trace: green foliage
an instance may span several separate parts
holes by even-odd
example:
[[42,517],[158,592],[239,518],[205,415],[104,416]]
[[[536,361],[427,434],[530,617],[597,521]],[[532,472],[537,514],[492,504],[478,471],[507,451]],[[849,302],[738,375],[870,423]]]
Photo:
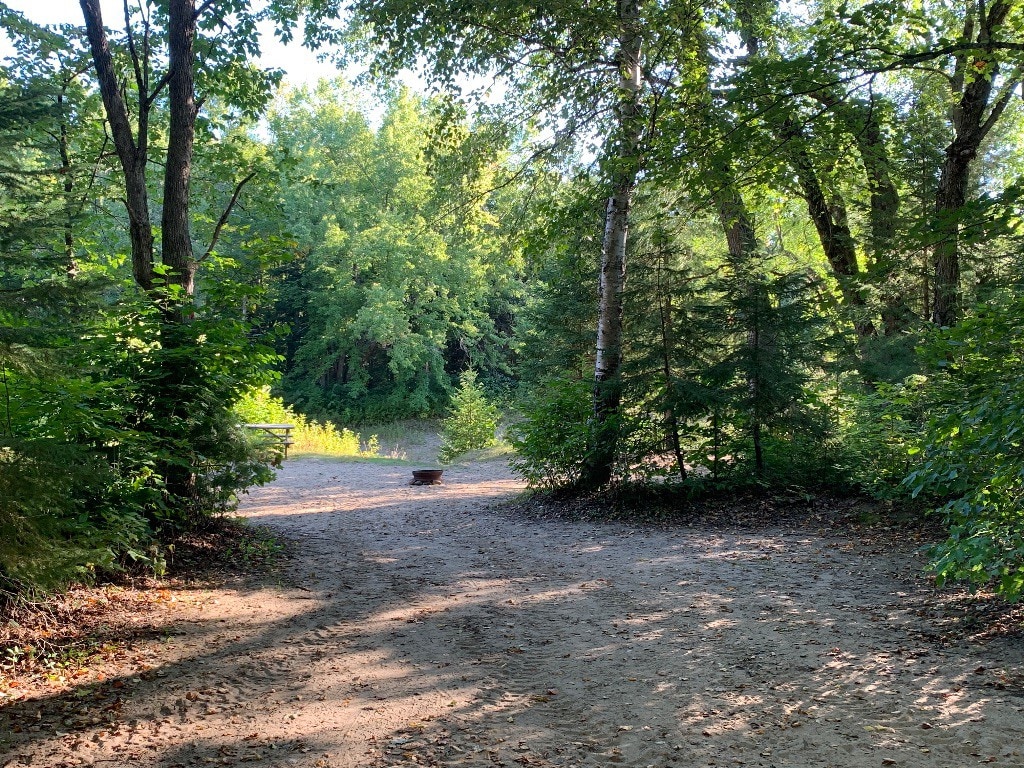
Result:
[[0,548],[0,576],[18,586],[51,587],[135,562],[161,569],[158,539],[199,524],[217,511],[232,507],[239,489],[271,479],[269,452],[251,444],[230,408],[247,378],[255,377],[266,364],[266,352],[245,340],[244,331],[236,322],[199,316],[192,324],[165,326],[158,311],[142,303],[137,313],[106,317],[97,310],[92,324],[73,326],[47,350],[18,345],[0,346],[0,484],[4,485],[0,516],[0,535],[13,546]]
[[506,248],[500,222],[488,206],[495,168],[469,158],[454,171],[472,137],[463,125],[453,127],[457,145],[427,147],[435,119],[426,100],[403,91],[389,99],[381,128],[372,131],[355,97],[325,83],[313,93],[305,90],[285,94],[270,120],[280,164],[283,205],[303,259],[281,275],[275,316],[293,326],[285,347],[286,367],[281,390],[306,413],[333,416],[347,422],[377,422],[435,414],[448,404],[452,371],[474,365],[485,379],[502,377],[513,322],[509,307],[517,290],[515,253]]
[[771,464],[769,443],[794,441],[805,445],[822,440],[828,427],[828,412],[817,399],[811,385],[825,358],[826,342],[822,315],[805,276],[799,273],[771,273],[760,263],[743,264],[743,272],[730,271],[718,284],[723,300],[709,311],[712,322],[722,330],[712,337],[722,352],[701,376],[720,401],[720,418],[735,429],[734,439],[723,450],[732,457],[732,467],[759,476],[766,476]]
[[266,455],[252,450],[231,407],[251,383],[264,377],[264,370],[274,358],[269,349],[248,339],[245,324],[222,315],[216,303],[197,309],[190,323],[167,322],[158,308],[142,302],[133,318],[96,344],[96,364],[105,376],[122,383],[120,415],[133,430],[133,439],[117,444],[117,460],[133,471],[148,468],[152,473],[148,484],[160,492],[160,499],[149,512],[161,526],[190,528],[215,510],[232,505],[237,489],[271,479]]
[[919,398],[926,417],[918,467],[908,474],[903,484],[910,494],[946,501],[938,509],[949,527],[949,538],[934,549],[932,567],[939,583],[960,579],[977,585],[991,582],[998,593],[1015,602],[1024,594],[1024,453],[1021,449],[1024,432],[1024,390],[1020,385],[1020,362],[1024,353],[1024,333],[1020,320],[1024,313],[1024,293],[1018,289],[995,298],[955,328],[938,332],[922,351],[926,360],[936,371],[924,385]]
[[635,319],[625,371],[626,394],[622,425],[629,435],[620,459],[629,478],[666,476],[704,486],[733,487],[738,485],[815,486],[840,482],[833,443],[835,397],[824,370],[831,346],[821,307],[805,273],[779,271],[765,255],[747,263],[710,266],[714,259],[691,249],[697,232],[690,224],[673,233],[659,228],[634,260],[634,278],[627,308]]
[[[15,37],[15,55],[0,73],[0,584],[52,585],[136,560],[160,568],[159,539],[230,506],[240,488],[267,480],[274,451],[241,428],[240,422],[294,422],[295,452],[372,455],[353,430],[305,414],[352,423],[440,413],[451,403],[442,460],[492,440],[497,415],[480,390],[511,392],[522,379],[534,392],[515,431],[516,467],[536,488],[572,486],[597,443],[615,444],[615,480],[693,483],[708,488],[854,483],[879,497],[912,494],[943,511],[952,535],[935,553],[938,578],[995,582],[1010,599],[1023,592],[1019,425],[1024,409],[1016,379],[1024,302],[1000,289],[1018,273],[1022,106],[1011,94],[1022,53],[1005,44],[1021,27],[1021,10],[1013,5],[982,62],[955,48],[973,35],[962,7],[919,7],[887,0],[780,15],[773,4],[722,6],[703,16],[690,6],[640,2],[637,21],[623,25],[625,5],[356,1],[339,25],[335,2],[275,2],[260,10],[229,0],[199,18],[196,76],[201,97],[188,217],[200,261],[195,300],[176,309],[133,289],[126,256],[132,244],[119,214],[126,190],[113,162],[85,42],[76,28],[40,29],[0,4],[0,18]],[[312,41],[360,40],[379,74],[421,61],[438,85],[500,68],[515,104],[468,107],[453,96],[429,100],[397,88],[387,96],[382,116],[340,81],[280,94],[268,117],[270,139],[251,129],[279,73],[252,67],[257,20],[270,16],[286,38],[302,20]],[[594,329],[608,178],[634,171],[621,380],[623,406],[600,436],[592,431]],[[918,327],[934,310],[936,245],[956,248],[967,322],[930,340],[921,359],[913,356]],[[626,27],[641,38],[643,81],[634,124],[646,126],[637,157],[620,121],[621,35]],[[167,99],[142,97],[153,135],[145,137],[152,211],[159,211]],[[944,219],[935,215],[939,181],[955,154],[966,198]],[[951,114],[974,118],[984,143],[950,154]],[[135,19],[136,51],[163,44],[167,11],[159,4],[149,23]],[[126,35],[110,32],[116,69],[132,72]],[[988,77],[993,89],[970,110],[956,101]],[[287,406],[263,385],[278,364]],[[167,58],[153,47],[155,83]],[[453,371],[469,373],[452,399]],[[737,41],[751,54],[735,60]]]
[[[160,308],[135,293],[117,270],[118,261],[93,255],[88,249],[94,242],[82,230],[110,234],[117,243],[116,229],[101,220],[87,221],[75,182],[79,169],[65,167],[65,183],[58,187],[47,168],[57,147],[46,145],[48,135],[61,133],[54,123],[66,120],[63,110],[32,108],[29,129],[0,115],[0,131],[12,130],[18,139],[3,146],[15,148],[0,186],[0,208],[14,212],[0,223],[0,490],[0,577],[4,594],[22,589],[48,589],[134,564],[163,569],[159,540],[232,504],[239,489],[270,478],[266,453],[252,449],[229,409],[244,380],[261,377],[270,352],[248,338],[248,328],[222,311],[238,301],[239,293],[224,287],[208,292],[189,324],[168,324]],[[61,122],[70,133],[67,152],[84,151],[91,141],[78,142],[79,123]]]
[[[0,596],[6,596],[22,588],[52,589],[72,581],[89,579],[98,571],[114,569],[123,558],[138,561],[151,561],[148,550],[152,535],[150,526],[138,509],[118,498],[119,479],[108,464],[85,448],[51,439],[17,441],[0,439]],[[99,499],[111,506],[96,506]]]
[[512,467],[534,488],[555,489],[571,486],[579,477],[586,460],[590,436],[590,423],[592,392],[588,382],[584,380],[553,380],[535,388],[522,407],[524,419],[510,428],[510,440],[517,454],[511,461]]
[[127,431],[111,424],[117,401],[116,386],[93,380],[87,367],[71,361],[87,355],[81,336],[98,328],[99,290],[105,286],[93,280],[69,281],[67,253],[46,247],[61,237],[67,225],[66,211],[53,176],[46,168],[45,128],[61,117],[46,86],[32,80],[20,88],[0,82],[0,291],[0,601],[25,588],[52,588],[116,565],[125,558],[145,559],[151,531],[132,495],[135,476],[120,476],[106,459],[104,444]]
[[285,404],[282,399],[273,396],[269,384],[261,387],[254,387],[247,390],[234,406],[235,411],[243,423],[289,423],[296,424],[301,417],[292,409]]
[[[374,434],[363,443],[357,433],[347,428],[339,428],[331,422],[319,422],[309,419],[285,404],[283,400],[272,396],[269,386],[249,389],[235,406],[235,411],[244,423],[289,423],[296,426],[291,436],[294,442],[290,450],[293,454],[307,453],[338,456],[377,457],[380,443]],[[256,441],[262,440],[257,436]]]
[[916,374],[897,384],[878,384],[866,391],[861,384],[851,381],[845,382],[853,391],[842,395],[838,466],[851,483],[877,498],[890,499],[905,497],[904,479],[918,463],[924,423],[928,415],[921,397],[921,390],[927,381],[926,377]]
[[600,242],[593,234],[599,230],[604,214],[592,182],[581,178],[567,185],[557,175],[540,175],[536,182],[538,188],[523,236],[532,279],[523,306],[518,309],[516,320],[517,376],[529,384],[537,384],[551,377],[553,371],[562,371],[568,376],[578,378],[592,376],[592,351],[596,322],[597,291],[599,279]]
[[470,450],[487,448],[496,444],[496,433],[500,417],[498,409],[488,401],[484,392],[477,382],[476,372],[468,368],[460,377],[460,385],[453,397],[449,416],[442,422],[442,443],[438,453],[438,460],[445,465]]
[[[615,426],[618,437],[615,477],[618,481],[666,480],[719,488],[753,485],[814,487],[844,485],[836,436],[837,394],[825,369],[833,345],[819,299],[805,271],[782,271],[778,263],[765,255],[742,265],[721,264],[720,246],[709,236],[707,223],[669,219],[655,212],[636,235],[626,310],[629,322],[623,374],[623,405]],[[550,258],[549,282],[526,309],[527,349],[537,348],[536,357],[548,356],[549,368],[562,369],[566,378],[581,382],[569,393],[547,383],[537,387],[540,399],[524,408],[526,419],[519,429],[516,443],[525,477],[543,487],[571,485],[577,481],[568,470],[586,455],[584,439],[590,426],[589,372],[579,367],[592,343],[569,322],[580,310],[571,301],[589,293],[587,282],[564,280],[556,264],[573,262],[572,249]],[[552,466],[545,465],[544,451],[552,453]],[[571,352],[558,349],[572,339]],[[554,318],[565,317],[560,328]]]

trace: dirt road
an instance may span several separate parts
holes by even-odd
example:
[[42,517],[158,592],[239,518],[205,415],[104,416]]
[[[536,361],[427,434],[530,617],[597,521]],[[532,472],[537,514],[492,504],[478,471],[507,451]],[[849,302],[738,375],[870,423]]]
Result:
[[10,764],[152,766],[252,765],[345,768],[359,766],[728,766],[861,768],[884,765],[941,768],[989,763],[1024,767],[1024,655],[1011,641],[948,647],[937,641],[927,613],[933,596],[905,552],[873,551],[848,539],[799,532],[668,529],[523,520],[491,507],[521,488],[501,461],[449,470],[443,487],[409,487],[409,468],[304,459],[288,462],[278,481],[247,498],[241,513],[296,542],[277,584],[224,587],[183,605],[174,633],[153,642],[151,675],[121,679],[116,716],[50,722],[41,703],[41,725],[11,736]]

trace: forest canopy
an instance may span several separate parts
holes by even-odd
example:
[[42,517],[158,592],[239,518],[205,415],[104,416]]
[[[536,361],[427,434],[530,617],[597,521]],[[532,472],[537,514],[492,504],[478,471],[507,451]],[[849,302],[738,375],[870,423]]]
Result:
[[[0,2],[0,18],[16,49],[0,73],[0,588],[13,594],[141,561],[159,568],[163,542],[207,519],[249,485],[269,479],[273,457],[246,433],[234,405],[266,384],[296,412],[350,426],[446,415],[466,380],[505,410],[518,471],[536,488],[576,493],[656,487],[681,499],[740,491],[859,493],[939,513],[950,535],[933,553],[938,578],[993,583],[1011,600],[1024,592],[1020,373],[1022,360],[1020,203],[1024,117],[1024,7],[1016,1],[875,2],[521,2],[152,0],[128,4],[127,18],[104,19],[98,0],[81,0],[82,15],[54,28],[39,27]],[[261,22],[364,75],[294,88],[257,63]],[[416,67],[429,92],[413,92],[395,78]]]

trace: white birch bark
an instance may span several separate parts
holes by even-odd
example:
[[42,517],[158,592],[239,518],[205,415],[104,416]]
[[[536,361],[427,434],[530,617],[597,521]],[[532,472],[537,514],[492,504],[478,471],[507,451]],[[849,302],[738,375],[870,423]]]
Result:
[[597,487],[610,481],[613,469],[617,438],[614,422],[621,404],[621,382],[623,315],[623,294],[626,277],[626,254],[629,226],[629,213],[640,165],[640,143],[644,128],[640,106],[642,89],[640,11],[638,0],[620,0],[617,6],[619,33],[617,57],[619,69],[616,139],[611,171],[612,190],[606,205],[606,216],[602,247],[596,354],[595,360],[594,413],[596,427],[590,460],[582,479],[586,485]]

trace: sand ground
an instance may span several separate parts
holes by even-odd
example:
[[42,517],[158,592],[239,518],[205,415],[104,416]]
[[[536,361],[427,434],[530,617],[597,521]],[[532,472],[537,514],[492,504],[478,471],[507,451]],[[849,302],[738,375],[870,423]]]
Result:
[[497,504],[522,489],[502,461],[490,461],[449,469],[443,486],[411,488],[409,467],[306,458],[287,462],[277,481],[246,498],[241,513],[294,542],[282,571],[269,583],[230,583],[183,597],[173,606],[174,622],[122,668],[109,670],[104,681],[67,694],[11,704],[0,715],[0,726],[37,721],[10,734],[0,765],[154,767],[229,765],[318,767],[493,766],[727,766],[859,768],[884,765],[947,768],[985,763],[1024,767],[1024,650],[1014,638],[957,645],[941,640],[931,616],[936,598],[909,546],[862,544],[847,536],[796,530],[662,528],[524,519]]

